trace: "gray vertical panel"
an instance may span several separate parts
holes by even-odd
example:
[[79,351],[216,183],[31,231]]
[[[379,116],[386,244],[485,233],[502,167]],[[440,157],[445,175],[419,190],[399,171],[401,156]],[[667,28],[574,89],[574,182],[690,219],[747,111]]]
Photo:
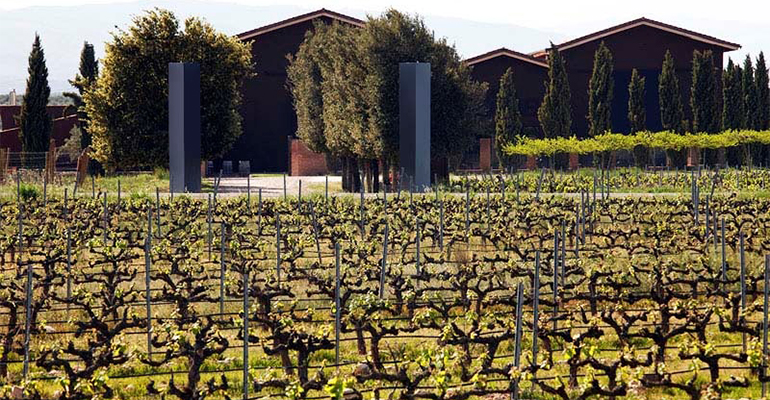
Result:
[[200,172],[201,156],[200,82],[200,66],[196,63],[169,63],[169,154],[170,188],[171,192],[201,192],[201,176]]
[[421,191],[430,186],[430,163],[431,159],[430,150],[430,63],[399,63],[399,100],[400,164],[405,174],[410,177],[417,190]]

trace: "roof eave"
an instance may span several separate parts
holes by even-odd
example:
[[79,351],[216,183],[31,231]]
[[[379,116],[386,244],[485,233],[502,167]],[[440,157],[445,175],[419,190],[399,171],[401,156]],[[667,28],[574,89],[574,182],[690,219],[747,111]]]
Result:
[[243,41],[248,40],[266,33],[285,28],[286,27],[305,22],[321,17],[325,17],[359,27],[364,27],[364,21],[339,13],[324,9],[320,10],[314,11],[271,24],[267,25],[251,30],[235,35],[236,38]]

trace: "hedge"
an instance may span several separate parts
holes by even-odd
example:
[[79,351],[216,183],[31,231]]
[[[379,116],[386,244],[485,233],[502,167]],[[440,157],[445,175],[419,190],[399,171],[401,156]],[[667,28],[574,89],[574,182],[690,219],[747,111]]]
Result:
[[770,144],[770,131],[739,130],[741,131],[727,131],[715,134],[701,133],[694,133],[678,134],[670,131],[652,132],[640,132],[633,134],[607,133],[590,138],[580,139],[573,136],[569,137],[538,139],[519,137],[514,143],[505,147],[504,151],[509,155],[542,156],[550,156],[561,153],[588,154],[613,151],[631,150],[638,146],[662,150],[680,150],[688,148],[714,149],[731,147],[749,144]]

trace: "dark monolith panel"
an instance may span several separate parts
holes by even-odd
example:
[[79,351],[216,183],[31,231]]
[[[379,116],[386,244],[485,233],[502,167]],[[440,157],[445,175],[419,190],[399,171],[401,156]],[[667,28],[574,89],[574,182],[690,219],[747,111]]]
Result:
[[407,183],[413,183],[415,191],[422,191],[430,186],[430,163],[431,159],[430,150],[430,63],[399,63],[399,122],[400,144],[399,153],[400,165],[405,175],[402,179]]
[[170,188],[171,192],[200,192],[201,188],[201,117],[200,94],[200,66],[196,63],[169,63],[169,154]]

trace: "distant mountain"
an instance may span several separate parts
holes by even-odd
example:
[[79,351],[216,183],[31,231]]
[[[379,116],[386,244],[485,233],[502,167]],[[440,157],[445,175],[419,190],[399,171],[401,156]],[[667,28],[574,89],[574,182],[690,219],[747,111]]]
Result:
[[[192,15],[206,18],[216,29],[229,34],[235,34],[310,11],[311,9],[293,6],[252,6],[236,4],[173,0],[159,1],[143,0],[125,3],[101,4],[74,6],[38,6],[0,12],[0,35],[3,39],[0,48],[0,93],[6,93],[15,88],[18,94],[24,92],[27,73],[27,58],[36,32],[40,34],[49,70],[49,80],[53,93],[72,90],[67,80],[72,78],[76,72],[83,41],[94,43],[99,58],[103,55],[104,42],[110,40],[110,32],[128,26],[132,17],[156,6],[173,10],[180,20]],[[451,43],[455,43],[459,53],[466,58],[503,46],[526,52],[546,47],[549,40],[560,41],[566,38],[562,35],[514,25],[477,22],[461,19],[425,15],[426,24],[434,30],[436,37],[446,37]],[[351,9],[334,9],[336,11],[360,18],[366,18],[366,11]]]

